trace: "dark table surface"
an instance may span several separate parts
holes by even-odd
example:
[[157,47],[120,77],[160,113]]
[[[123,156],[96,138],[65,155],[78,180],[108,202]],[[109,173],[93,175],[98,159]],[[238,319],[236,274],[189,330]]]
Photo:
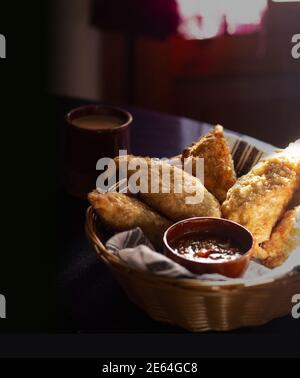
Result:
[[[56,297],[58,298],[56,318],[56,330],[62,332],[116,332],[129,333],[142,332],[146,333],[159,332],[186,332],[180,328],[157,322],[151,319],[148,315],[131,303],[118,285],[108,268],[102,263],[88,243],[84,231],[85,213],[88,203],[71,197],[65,193],[62,187],[60,170],[62,155],[62,132],[64,124],[63,119],[66,112],[75,107],[85,104],[86,101],[56,97],[51,99],[55,117],[56,140],[60,142],[57,146],[57,185],[56,189],[57,197],[57,240],[58,274],[56,281]],[[209,130],[211,126],[193,120],[155,113],[131,107],[125,107],[133,114],[134,124],[132,128],[131,141],[133,153],[158,157],[166,157],[178,154],[184,147],[197,139],[202,134]],[[275,320],[264,326],[237,330],[233,333],[277,333],[300,332],[300,324],[290,316]]]

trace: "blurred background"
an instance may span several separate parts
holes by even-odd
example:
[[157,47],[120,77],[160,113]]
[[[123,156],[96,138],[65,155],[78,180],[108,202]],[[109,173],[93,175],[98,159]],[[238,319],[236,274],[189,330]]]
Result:
[[51,92],[58,96],[87,99],[121,105],[132,105],[150,110],[187,117],[214,124],[219,123],[230,129],[281,145],[299,137],[300,109],[300,59],[292,59],[292,35],[300,33],[300,1],[244,0],[53,0],[53,20],[52,24],[53,50]]

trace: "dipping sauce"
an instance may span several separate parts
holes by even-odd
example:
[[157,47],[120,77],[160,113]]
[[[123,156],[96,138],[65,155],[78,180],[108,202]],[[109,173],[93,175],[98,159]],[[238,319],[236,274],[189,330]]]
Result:
[[190,233],[172,241],[171,246],[177,254],[194,261],[211,262],[215,263],[235,260],[242,256],[241,250],[237,243],[230,238],[217,235],[193,233]]

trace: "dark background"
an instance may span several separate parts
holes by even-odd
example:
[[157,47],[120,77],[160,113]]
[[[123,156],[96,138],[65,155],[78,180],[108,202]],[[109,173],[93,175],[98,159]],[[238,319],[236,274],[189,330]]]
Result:
[[[57,311],[55,307],[56,300],[53,296],[53,281],[57,272],[57,262],[61,251],[57,248],[55,220],[57,216],[56,201],[56,170],[58,145],[53,124],[55,117],[52,97],[46,92],[47,82],[51,80],[48,63],[52,59],[49,38],[49,11],[50,2],[44,1],[17,2],[3,1],[0,6],[0,33],[4,34],[7,40],[7,60],[0,60],[1,128],[1,210],[2,222],[0,262],[0,293],[5,295],[7,300],[7,319],[0,321],[0,330],[7,335],[0,335],[0,344],[12,354],[16,351],[20,355],[29,351],[33,354],[44,353],[56,350],[63,354],[63,348],[68,352],[78,355],[87,351],[94,355],[107,347],[111,354],[130,344],[132,353],[148,348],[147,353],[156,348],[156,353],[173,350],[195,351],[199,342],[197,335],[184,335],[184,339],[176,345],[176,336],[171,336],[173,348],[168,350],[168,335],[142,335],[137,339],[128,335],[112,336],[110,344],[107,337],[97,336],[92,339],[84,339],[79,334],[77,339],[66,338],[59,340],[43,338],[30,338],[27,333],[55,333],[58,329],[55,318]],[[233,338],[230,334],[208,335],[201,336],[201,340],[207,344],[207,351],[212,355],[218,343],[217,354],[226,354],[229,348],[239,352],[269,355],[295,353],[297,340],[292,333],[276,335],[263,334],[257,335],[254,331],[251,335],[241,334]],[[24,334],[23,339],[19,338],[18,333]]]
[[[268,8],[257,31],[249,33],[224,33],[216,37],[206,39],[196,38],[188,39],[177,32],[177,27],[182,22],[176,6],[189,0],[57,0],[54,13],[56,34],[54,52],[55,76],[52,87],[55,93],[119,104],[130,104],[147,109],[195,119],[212,124],[221,123],[225,128],[246,134],[282,147],[299,137],[300,63],[291,57],[292,35],[299,33],[300,2],[278,2],[268,1]],[[245,0],[245,8],[248,3],[255,9],[256,1]],[[239,10],[243,19],[248,10]],[[212,18],[209,23],[214,26],[216,21]],[[214,4],[214,0],[205,2]]]
[[46,330],[47,307],[49,303],[49,279],[51,274],[53,261],[50,252],[53,235],[53,222],[51,201],[53,200],[52,184],[54,146],[51,130],[51,113],[46,95],[47,63],[47,15],[46,2],[35,1],[27,2],[17,2],[3,1],[0,8],[0,32],[6,37],[7,47],[7,58],[0,60],[1,128],[1,183],[2,197],[1,213],[2,217],[0,279],[0,292],[7,297],[7,319],[0,321],[0,328],[12,332],[25,332],[31,330]]

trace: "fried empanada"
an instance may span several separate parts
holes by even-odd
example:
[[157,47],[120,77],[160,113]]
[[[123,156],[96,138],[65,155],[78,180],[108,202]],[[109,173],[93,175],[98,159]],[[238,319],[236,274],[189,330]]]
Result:
[[258,164],[246,175],[240,178],[234,186],[228,192],[226,201],[222,204],[222,213],[225,218],[235,221],[249,229],[252,233],[255,239],[257,244],[267,241],[270,237],[273,228],[285,211],[295,192],[297,185],[297,175],[295,169],[295,165],[287,158],[283,156],[276,156]]
[[267,158],[266,160],[269,160],[274,158],[287,159],[289,167],[295,170],[297,177],[299,189],[300,189],[300,139],[298,139],[298,140],[292,143],[290,143],[288,147],[282,150],[280,150],[276,152]]
[[204,184],[208,191],[212,193],[221,203],[226,199],[226,195],[228,191],[236,182],[236,175],[232,158],[231,153],[223,132],[223,126],[217,125],[210,133],[202,137],[195,143],[185,149],[182,154],[182,159],[193,158],[193,175],[196,176],[196,169],[195,160],[198,158],[204,158]]
[[[138,192],[139,197],[149,205],[168,218],[174,221],[178,221],[187,218],[199,216],[210,216],[221,217],[220,205],[214,196],[206,190],[200,180],[185,172],[181,169],[165,162],[147,158],[128,156],[122,156],[114,159],[119,168],[123,165],[127,168],[129,163],[140,168],[132,169],[127,169],[128,178],[131,178],[143,170],[143,172],[147,186],[147,190]],[[162,179],[162,171],[170,173]],[[150,187],[156,187],[155,193]],[[156,174],[158,171],[159,175]]]
[[262,248],[265,252],[267,256],[263,261],[263,264],[270,268],[274,268],[279,266],[283,264],[295,248],[300,245],[300,206],[299,206],[287,212],[286,213],[283,218],[275,228],[271,236],[270,240],[263,243]]
[[144,233],[155,247],[160,251],[162,248],[164,232],[171,226],[172,222],[163,217],[153,210],[148,206],[137,199],[118,192],[114,192],[100,193],[96,190],[88,194],[88,199],[91,204],[106,227],[114,231],[119,232],[129,230],[138,227],[140,227]]
[[293,208],[300,205],[300,185],[299,185],[295,193],[289,206],[290,209],[294,209]]

